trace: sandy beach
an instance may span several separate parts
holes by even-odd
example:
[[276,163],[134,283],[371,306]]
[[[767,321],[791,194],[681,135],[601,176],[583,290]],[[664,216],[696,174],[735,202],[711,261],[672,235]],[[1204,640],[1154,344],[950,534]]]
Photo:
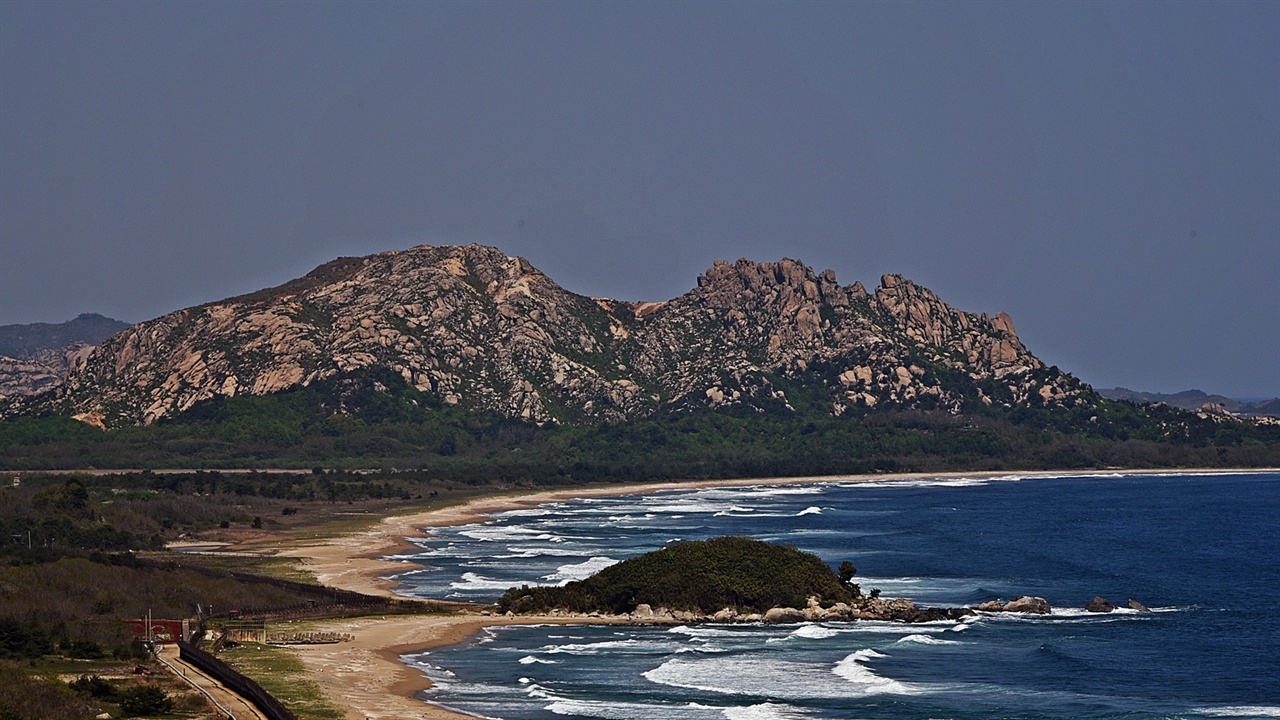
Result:
[[[430,687],[430,681],[418,671],[398,661],[402,654],[460,643],[486,626],[546,623],[577,624],[611,622],[606,618],[577,618],[532,616],[508,617],[463,613],[452,615],[422,616],[397,616],[328,621],[314,625],[314,629],[352,634],[354,640],[333,645],[301,646],[294,649],[333,702],[343,708],[350,720],[391,720],[396,718],[455,719],[472,717],[423,702],[415,696]],[[409,515],[384,518],[368,530],[313,543],[300,543],[282,552],[303,559],[304,566],[326,585],[362,592],[394,597],[395,582],[384,578],[412,569],[404,563],[379,558],[418,549],[404,539],[428,534],[430,528],[484,521],[486,514],[593,496],[609,496],[695,488],[947,478],[978,478],[982,477],[1139,474],[1143,472],[1175,472],[1182,474],[1241,472],[1221,469],[1184,470],[1022,471],[926,473],[726,480],[583,488],[496,496]]]
[[520,624],[595,624],[611,622],[607,619],[588,618],[572,619],[545,616],[493,617],[476,614],[442,616],[392,616],[384,619],[372,617],[309,623],[310,629],[347,633],[354,637],[351,641],[326,645],[300,645],[293,648],[316,682],[333,702],[344,710],[349,720],[475,720],[471,717],[417,699],[416,695],[432,684],[421,672],[400,662],[401,654],[457,644],[488,626]]

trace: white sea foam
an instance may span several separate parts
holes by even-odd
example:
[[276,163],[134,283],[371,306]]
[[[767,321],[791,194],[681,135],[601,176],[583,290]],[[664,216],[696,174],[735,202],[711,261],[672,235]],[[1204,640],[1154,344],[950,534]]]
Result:
[[543,708],[557,715],[580,717],[601,718],[607,720],[669,720],[676,717],[691,720],[719,720],[723,717],[719,709],[692,703],[679,705],[634,703],[570,699],[558,699]]
[[619,653],[623,654],[632,653],[643,654],[674,651],[677,647],[670,642],[641,640],[633,639],[545,646],[538,651],[549,654],[594,655]]
[[[692,658],[681,656],[667,661],[642,675],[653,683],[736,696],[764,696],[779,700],[841,699],[884,693],[915,694],[923,689],[880,677],[865,667],[847,668],[840,666],[832,670],[845,681],[835,680],[831,674],[822,672],[823,665],[768,658],[738,656],[707,658]],[[852,665],[857,665],[853,657],[873,657],[864,650],[845,659]]]
[[457,590],[471,591],[486,590],[505,590],[509,588],[514,584],[520,584],[505,580],[497,580],[479,575],[471,572],[467,572],[462,575],[461,581],[455,581],[450,583],[451,588]]
[[811,506],[795,514],[797,517],[806,515],[817,514],[822,514],[822,508],[817,506]]
[[787,495],[807,495],[824,493],[831,487],[831,483],[817,483],[813,484],[800,486],[776,486],[752,489],[748,490],[748,494],[760,496]]
[[619,562],[618,560],[604,556],[595,556],[584,562],[560,566],[555,573],[544,576],[542,579],[563,585],[575,580],[583,580],[598,572]]
[[1225,706],[1213,708],[1204,708],[1197,710],[1199,714],[1211,717],[1256,719],[1254,718],[1280,718],[1280,707],[1274,706]]
[[557,661],[547,660],[528,655],[519,659],[518,663],[527,665],[530,664],[557,664]]
[[836,630],[822,625],[812,624],[806,624],[801,626],[791,633],[793,636],[812,639],[819,639],[831,637],[838,634]]
[[701,639],[735,637],[740,637],[744,635],[744,632],[731,630],[718,627],[708,626],[691,626],[681,625],[673,627],[668,630],[669,633],[683,634],[689,636],[693,639]]
[[772,643],[785,641],[799,638],[806,639],[822,639],[832,637],[840,633],[836,630],[819,624],[804,623],[786,636],[766,639],[766,643]]
[[498,541],[507,542],[550,541],[555,542],[564,541],[561,537],[541,531],[521,526],[502,526],[484,525],[480,526],[468,527],[458,531],[459,535],[483,542],[493,542]]
[[908,643],[934,645],[957,645],[962,644],[957,641],[947,640],[924,634],[912,634],[899,639],[897,643]]
[[545,699],[556,699],[556,696],[551,693],[548,689],[535,683],[529,683],[526,688],[525,691],[528,696],[532,698]]
[[672,502],[668,501],[664,503],[647,507],[648,511],[655,513],[680,514],[713,514],[729,509],[720,503],[689,501],[682,501]]
[[832,668],[832,672],[854,686],[861,695],[889,694],[917,694],[919,690],[907,684],[878,675],[861,663],[872,658],[885,656],[873,650],[863,649],[848,655]]
[[537,518],[544,517],[551,514],[564,511],[565,506],[561,503],[556,503],[552,504],[542,505],[533,508],[512,510],[495,513],[492,517],[504,519],[520,517],[523,518],[532,517]]
[[409,554],[405,554],[387,555],[379,557],[380,560],[403,562],[415,561],[425,559],[422,553],[411,553]]
[[[508,552],[520,554],[512,557],[537,556],[562,557],[589,557],[595,554],[596,550],[592,548],[575,548],[563,545],[535,546],[512,545],[507,547]],[[492,557],[505,557],[500,554]]]
[[760,704],[742,707],[723,708],[723,717],[727,720],[797,720],[808,716],[799,708],[788,705],[767,702]]

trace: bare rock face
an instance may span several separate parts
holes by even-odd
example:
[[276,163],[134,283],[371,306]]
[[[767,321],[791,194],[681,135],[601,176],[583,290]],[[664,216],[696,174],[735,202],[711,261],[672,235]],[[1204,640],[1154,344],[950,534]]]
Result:
[[1035,614],[1048,614],[1052,611],[1049,604],[1044,598],[1038,597],[1022,596],[1006,604],[1003,609],[1004,612],[1011,612]]
[[416,248],[330,262],[282,286],[170,314],[132,327],[67,362],[66,382],[38,402],[60,413],[98,418],[107,427],[155,422],[210,398],[274,393],[365,368],[388,368],[421,391],[448,403],[541,423],[600,423],[642,417],[661,409],[743,407],[763,412],[794,411],[782,382],[821,386],[835,416],[859,408],[921,408],[959,412],[971,404],[1074,405],[1089,391],[1076,380],[1045,366],[1022,346],[1007,315],[975,315],[949,307],[931,292],[897,275],[886,275],[872,294],[859,284],[840,286],[831,270],[818,274],[798,261],[715,263],[688,293],[661,303],[632,303],[580,296],[563,289],[522,258],[507,256],[495,248],[472,245]]
[[56,388],[62,381],[65,372],[56,365],[36,361],[0,356],[0,396],[27,395],[35,395]]
[[1086,606],[1085,611],[1099,613],[1109,613],[1115,610],[1116,606],[1100,596],[1092,599]]
[[1010,612],[1036,614],[1051,614],[1051,606],[1043,597],[1021,596],[1007,603],[997,600],[988,601],[975,606],[974,610],[985,612]]
[[763,622],[767,624],[784,624],[804,622],[806,619],[805,615],[799,610],[792,608],[771,608],[763,615]]
[[70,371],[81,364],[92,350],[92,346],[82,342],[74,342],[64,348],[53,350],[41,350],[30,353],[25,357],[19,358],[0,356],[0,396],[34,396],[60,387]]

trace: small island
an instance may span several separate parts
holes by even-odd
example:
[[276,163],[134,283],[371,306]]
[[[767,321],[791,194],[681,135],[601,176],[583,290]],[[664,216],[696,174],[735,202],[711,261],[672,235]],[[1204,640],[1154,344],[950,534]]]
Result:
[[856,570],[847,560],[837,572],[816,556],[789,546],[729,535],[709,540],[676,542],[658,550],[609,566],[587,579],[556,587],[543,586],[511,588],[497,601],[500,612],[512,614],[558,614],[563,613],[617,616],[640,622],[755,622],[778,623],[869,619],[920,622],[955,619],[975,613],[969,608],[919,608],[908,599],[881,600],[876,590],[865,596],[853,581]]

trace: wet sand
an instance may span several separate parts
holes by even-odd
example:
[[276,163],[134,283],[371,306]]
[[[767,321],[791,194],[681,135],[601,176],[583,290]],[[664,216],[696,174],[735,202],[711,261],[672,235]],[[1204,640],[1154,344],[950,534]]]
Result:
[[400,662],[401,654],[457,644],[489,626],[519,624],[566,623],[605,623],[609,619],[524,616],[518,618],[494,617],[469,614],[441,616],[390,616],[386,618],[359,618],[308,623],[308,629],[350,633],[354,640],[328,645],[300,645],[293,648],[315,682],[320,685],[330,699],[344,710],[349,720],[474,720],[471,716],[449,710],[417,699],[416,695],[432,685],[420,671]]

